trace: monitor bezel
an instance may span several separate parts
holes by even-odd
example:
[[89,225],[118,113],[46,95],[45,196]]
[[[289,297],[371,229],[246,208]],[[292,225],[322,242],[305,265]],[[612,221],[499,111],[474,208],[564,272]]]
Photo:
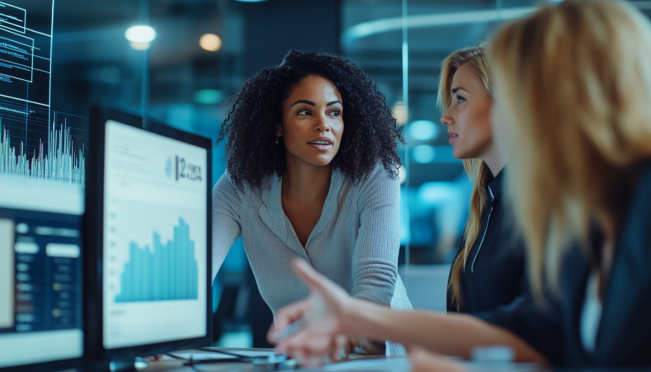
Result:
[[[202,347],[211,345],[212,295],[212,252],[210,248],[212,232],[211,193],[212,167],[212,143],[210,139],[176,129],[156,120],[115,107],[99,104],[91,107],[89,135],[91,145],[88,154],[88,163],[86,175],[84,227],[84,245],[87,250],[84,261],[85,284],[84,288],[85,308],[84,326],[85,342],[85,354],[88,360],[109,360],[131,359],[142,356],[158,355],[175,350]],[[208,203],[207,211],[207,238],[206,313],[206,336],[150,344],[110,349],[105,349],[103,341],[103,244],[105,143],[106,123],[110,120],[206,149],[207,165],[206,199]]]
[[51,361],[28,364],[15,365],[15,366],[0,367],[3,372],[22,372],[49,371],[60,371],[73,369],[77,369],[83,367],[84,363],[83,364],[84,357],[76,357],[78,358],[55,360]]

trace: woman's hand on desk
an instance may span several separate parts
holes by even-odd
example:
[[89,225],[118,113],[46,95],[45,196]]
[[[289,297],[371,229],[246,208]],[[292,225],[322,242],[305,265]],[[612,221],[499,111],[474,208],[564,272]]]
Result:
[[[347,315],[350,308],[357,301],[351,297],[341,288],[317,272],[303,260],[295,260],[294,267],[296,272],[310,288],[310,296],[306,299],[284,307],[276,315],[276,321],[268,333],[268,338],[271,343],[277,343],[276,348],[279,352],[285,353],[307,360],[327,356],[334,359],[342,347],[347,344],[348,339],[344,334],[349,334],[346,323]],[[282,329],[297,321],[303,323],[301,329],[283,339]]]

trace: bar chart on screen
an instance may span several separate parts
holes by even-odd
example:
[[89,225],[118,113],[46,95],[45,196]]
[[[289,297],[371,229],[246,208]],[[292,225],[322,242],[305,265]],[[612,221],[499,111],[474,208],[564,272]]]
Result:
[[206,230],[201,221],[202,212],[180,207],[173,208],[139,200],[115,200],[110,198],[105,213],[107,220],[105,232],[104,290],[105,332],[105,346],[110,347],[122,347],[159,338],[167,332],[188,335],[198,331],[201,323],[195,324],[196,328],[181,329],[174,319],[184,312],[195,311],[199,314],[205,310],[206,266]]
[[108,202],[107,225],[105,232],[105,240],[107,299],[117,307],[127,307],[155,302],[159,305],[163,302],[171,304],[198,300],[200,290],[200,275],[206,270],[200,270],[200,263],[206,249],[205,238],[205,230],[199,221],[200,214],[193,210],[184,208],[172,209],[145,201],[116,201]]
[[122,275],[120,292],[116,297],[115,302],[120,303],[144,301],[160,301],[198,299],[198,265],[195,255],[195,244],[190,238],[189,227],[183,219],[179,219],[179,225],[174,227],[173,239],[162,244],[161,237],[157,232],[153,231],[153,246],[140,247],[137,243],[131,242],[129,249],[129,260],[125,265]]
[[84,145],[87,140],[87,123],[86,118],[54,111],[51,106],[52,54],[54,0],[34,0],[29,2],[14,0],[0,2],[0,175],[4,174],[33,179],[45,179],[84,185],[85,169]]
[[19,141],[19,148],[10,146],[12,141],[9,129],[2,128],[2,120],[0,116],[0,174],[6,174],[37,179],[46,179],[64,181],[69,183],[84,184],[85,176],[85,165],[84,148],[76,149],[71,133],[66,121],[57,128],[55,124],[48,126],[47,142],[39,140],[37,148],[33,148],[30,154],[25,142]]

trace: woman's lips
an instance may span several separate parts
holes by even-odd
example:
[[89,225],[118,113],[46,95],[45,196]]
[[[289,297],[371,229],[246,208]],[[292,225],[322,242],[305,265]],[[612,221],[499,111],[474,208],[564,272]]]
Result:
[[311,142],[307,144],[320,151],[328,151],[332,146],[332,144],[317,143],[313,143]]
[[452,132],[448,132],[449,137],[450,136],[449,143],[451,146],[458,137],[458,134]]
[[330,138],[322,136],[323,137],[318,137],[308,142],[308,146],[309,145],[319,151],[323,151],[323,152],[327,151],[332,147],[333,143],[333,142]]

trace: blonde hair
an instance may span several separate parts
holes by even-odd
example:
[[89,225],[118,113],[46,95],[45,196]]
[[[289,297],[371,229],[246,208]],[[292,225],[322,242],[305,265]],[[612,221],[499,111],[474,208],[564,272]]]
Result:
[[[469,253],[480,233],[482,216],[486,208],[487,200],[486,188],[490,178],[491,172],[487,165],[480,159],[464,159],[463,163],[468,177],[474,182],[471,196],[470,211],[462,242],[461,252],[457,257],[452,265],[450,279],[448,286],[452,304],[460,311],[462,306],[461,299],[460,279],[466,264]],[[487,93],[492,96],[492,80],[489,70],[484,45],[470,47],[455,51],[446,58],[442,63],[438,95],[438,105],[444,113],[452,103],[451,85],[454,75],[461,66],[467,64],[481,81]]]
[[539,299],[545,283],[553,290],[557,290],[561,260],[568,247],[577,242],[587,248],[589,228],[601,211],[610,212],[608,201],[623,190],[613,190],[617,175],[628,174],[651,155],[651,28],[648,21],[629,4],[618,0],[567,0],[556,5],[547,5],[529,17],[510,23],[499,31],[493,41],[490,53],[490,63],[494,74],[499,121],[495,123],[500,134],[501,151],[510,160],[507,176],[507,193],[526,242],[531,285]]

